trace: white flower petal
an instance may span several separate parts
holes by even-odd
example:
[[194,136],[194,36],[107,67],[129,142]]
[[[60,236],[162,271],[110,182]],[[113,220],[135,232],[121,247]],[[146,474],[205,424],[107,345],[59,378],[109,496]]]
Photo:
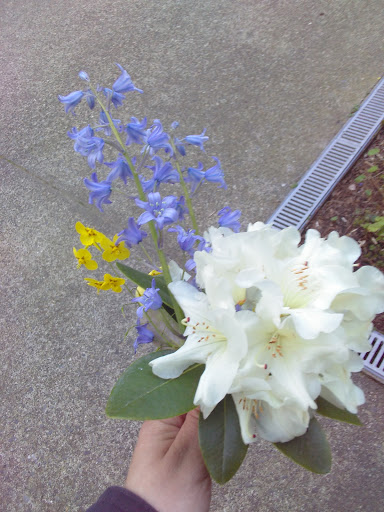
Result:
[[293,438],[304,434],[308,428],[310,417],[308,410],[303,410],[294,402],[285,404],[277,408],[272,407],[266,403],[247,399],[239,393],[233,394],[233,396],[239,418],[242,437],[244,443],[249,444],[256,441],[257,435],[271,442],[286,442],[292,440]]
[[321,396],[338,406],[344,407],[350,412],[356,414],[357,412],[357,407],[365,402],[364,394],[362,390],[353,383],[351,379],[351,372],[356,372],[361,370],[363,366],[363,361],[357,354],[351,353],[349,362],[344,365],[335,365],[328,369],[323,375],[321,380],[322,386]]
[[174,260],[171,260],[168,265],[169,265],[169,269],[172,281],[187,281],[189,280],[191,276],[181,268],[179,266]]
[[372,321],[375,315],[384,311],[384,275],[378,269],[368,266],[361,268],[354,273],[357,280],[356,287],[348,289],[336,297],[332,304],[332,308],[336,310],[342,310],[349,309],[360,321]]
[[298,404],[293,402],[275,409],[267,404],[262,405],[263,409],[254,423],[255,430],[259,436],[271,442],[287,442],[296,437],[303,435],[306,431],[308,427],[310,419],[310,415],[307,409],[301,409]]
[[185,344],[175,352],[158,358],[151,361],[149,364],[152,368],[153,373],[159,377],[165,379],[178,378],[187,368],[193,364],[198,363],[204,364],[210,353],[212,348],[207,346],[202,347],[196,345],[192,346]]
[[343,319],[343,315],[336,313],[323,311],[312,308],[307,308],[303,309],[289,309],[289,319],[293,322],[295,330],[296,330],[299,336],[305,339],[315,339],[321,332],[329,333],[338,328]]

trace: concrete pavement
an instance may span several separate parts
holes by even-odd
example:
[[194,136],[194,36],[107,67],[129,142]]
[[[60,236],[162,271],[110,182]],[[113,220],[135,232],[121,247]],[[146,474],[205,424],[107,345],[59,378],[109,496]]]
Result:
[[[179,0],[147,1],[4,0],[0,6],[1,168],[1,306],[1,458],[0,509],[5,512],[83,512],[109,484],[122,484],[139,427],[135,422],[111,421],[104,416],[105,401],[117,377],[133,359],[132,339],[124,339],[125,330],[134,323],[134,311],[129,310],[125,319],[121,313],[121,296],[97,294],[82,282],[83,273],[77,272],[71,248],[79,243],[74,227],[77,220],[112,234],[124,228],[128,213],[115,204],[103,215],[87,205],[88,195],[80,180],[91,173],[85,162],[74,152],[65,132],[83,117],[65,116],[57,97],[81,87],[76,75],[83,68],[96,81],[111,85],[118,75],[114,62],[122,64],[145,94],[131,96],[127,115],[158,117],[168,126],[176,118],[189,133],[200,133],[205,126],[210,139],[206,152],[219,156],[226,174],[229,191],[213,195],[207,189],[199,196],[198,216],[202,223],[224,203],[243,210],[243,223],[266,219],[344,123],[353,107],[361,101],[384,71],[384,1],[352,0],[194,1]],[[334,470],[327,476],[312,475],[293,465],[265,442],[251,447],[240,473],[225,487],[214,486],[212,512],[379,511],[384,473],[383,386],[361,375],[357,379],[367,394],[367,403],[360,412],[366,426],[359,428],[325,421],[334,453]]]

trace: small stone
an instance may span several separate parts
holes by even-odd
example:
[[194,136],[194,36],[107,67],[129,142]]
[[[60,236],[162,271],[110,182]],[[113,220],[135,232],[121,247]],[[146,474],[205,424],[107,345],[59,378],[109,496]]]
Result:
[[352,191],[356,190],[356,185],[354,184],[352,184],[348,186],[348,189]]

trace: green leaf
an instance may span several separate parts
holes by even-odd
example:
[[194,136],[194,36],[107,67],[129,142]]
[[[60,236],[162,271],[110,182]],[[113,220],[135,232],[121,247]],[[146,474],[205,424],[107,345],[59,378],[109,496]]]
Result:
[[318,407],[316,411],[319,414],[326,417],[340,421],[352,424],[361,426],[362,424],[357,415],[351,413],[345,409],[341,409],[321,397],[316,398],[316,403]]
[[145,289],[151,287],[153,278],[154,278],[156,283],[156,287],[160,289],[159,292],[160,296],[164,303],[173,309],[173,305],[171,296],[163,277],[162,275],[155,276],[151,276],[121,263],[117,263],[118,269],[127,277],[136,284],[141,287]]
[[376,165],[373,165],[375,166],[371,166],[369,169],[368,168],[366,172],[371,173],[375,172],[380,168]]
[[367,227],[368,231],[373,232],[378,232],[384,229],[384,216],[377,216],[372,224],[368,224]]
[[369,156],[373,156],[379,153],[380,151],[380,149],[378,148],[373,148],[371,149],[367,152],[368,157]]
[[356,177],[354,181],[357,183],[360,183],[366,179],[366,176],[363,174],[359,175],[358,177]]
[[338,216],[333,216],[335,217],[331,217],[330,220],[333,221],[337,221],[338,220]]
[[212,478],[219,484],[223,484],[230,480],[235,474],[239,468],[247,452],[248,446],[244,444],[242,439],[237,411],[231,395],[227,395],[215,408],[205,421],[200,413],[199,422],[199,440],[202,453],[206,466]]
[[372,190],[370,189],[366,189],[365,191],[365,195],[368,197],[370,197],[372,194]]
[[191,366],[183,372],[181,376],[175,379],[162,379],[154,375],[148,363],[154,359],[173,352],[167,349],[145,355],[130,365],[120,377],[112,390],[106,406],[106,415],[113,418],[139,420],[160,419],[181,415],[195,408],[193,401],[198,382],[205,366],[201,364]]
[[322,474],[328,473],[331,468],[331,450],[325,435],[320,425],[316,419],[312,418],[310,421],[309,426],[305,434],[290,441],[285,443],[274,443],[277,448],[285,455],[301,466],[315,473]]

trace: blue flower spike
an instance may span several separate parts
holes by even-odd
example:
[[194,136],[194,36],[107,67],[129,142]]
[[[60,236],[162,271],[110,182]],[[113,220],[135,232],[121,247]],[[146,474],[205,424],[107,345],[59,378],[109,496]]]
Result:
[[128,221],[128,228],[125,229],[118,233],[119,238],[117,239],[116,244],[123,242],[130,248],[134,245],[138,245],[147,235],[146,231],[141,230],[139,226],[135,221],[133,217],[130,217]]
[[209,139],[209,137],[205,135],[206,130],[205,128],[201,134],[202,135],[192,135],[186,136],[183,140],[187,143],[191,145],[194,145],[198,147],[203,151],[204,151],[203,143]]
[[219,219],[218,222],[220,227],[226,227],[231,229],[237,233],[240,231],[241,225],[239,221],[241,214],[240,210],[235,210],[232,212],[230,207],[227,206],[223,208],[218,212]]
[[211,157],[218,163],[212,167],[208,169],[205,173],[205,180],[209,182],[218,183],[221,185],[219,188],[227,189],[227,186],[224,180],[224,174],[221,168],[221,165],[219,159],[215,157]]
[[155,119],[151,127],[147,132],[145,141],[149,148],[150,154],[152,155],[158,151],[158,150],[163,149],[173,157],[173,150],[171,144],[167,141],[169,141],[169,135],[163,131],[162,123],[157,119]]
[[125,98],[124,94],[119,93],[113,90],[108,88],[104,88],[103,91],[104,95],[106,96],[108,108],[109,111],[109,107],[111,101],[115,107],[116,108],[123,105],[123,102]]
[[64,104],[65,108],[65,113],[72,112],[70,113],[74,114],[74,110],[76,106],[80,103],[84,95],[84,91],[75,91],[65,96],[59,95],[58,98],[60,102]]
[[139,91],[137,92],[142,93],[144,92],[140,89],[136,88],[132,82],[131,78],[127,71],[119,64],[115,63],[118,67],[120,69],[121,73],[120,77],[115,81],[112,87],[113,90],[117,93],[124,93],[132,91]]
[[199,186],[204,180],[205,176],[205,172],[203,170],[203,165],[200,161],[197,168],[189,167],[187,170],[187,176],[185,179],[186,182],[190,182],[191,184],[191,195],[193,195]]
[[154,156],[152,160],[155,162],[155,166],[147,166],[154,172],[152,178],[146,181],[142,179],[142,184],[144,192],[147,193],[151,191],[157,191],[161,183],[167,183],[174,184],[180,181],[179,175],[176,169],[173,168],[171,163],[169,162],[164,163],[160,156]]
[[82,155],[87,157],[88,165],[93,169],[95,168],[96,162],[103,163],[103,155],[104,139],[94,136],[94,131],[89,125],[79,131],[74,127],[71,132],[68,132],[68,136],[75,141],[74,146],[74,150]]
[[161,289],[156,288],[156,284],[155,279],[152,279],[152,284],[151,288],[147,288],[144,292],[142,296],[132,299],[131,302],[137,302],[141,304],[137,311],[137,315],[139,319],[143,319],[144,312],[146,312],[150,309],[155,310],[160,309],[162,305],[162,300],[158,292]]
[[138,206],[146,211],[139,217],[137,222],[139,226],[143,225],[153,220],[156,224],[157,230],[162,230],[165,226],[177,221],[179,217],[179,214],[176,208],[178,203],[177,197],[173,196],[167,196],[162,199],[159,192],[152,192],[148,194],[148,203],[137,198],[135,201]]
[[195,234],[195,230],[191,229],[186,231],[182,226],[176,224],[176,226],[168,229],[169,232],[177,232],[177,241],[181,250],[185,251],[192,257],[195,251],[194,247],[197,241],[200,242],[204,240],[201,236]]
[[112,191],[110,182],[105,180],[98,183],[97,175],[95,171],[91,176],[91,180],[85,178],[84,181],[85,186],[90,190],[89,204],[95,204],[98,209],[103,213],[102,204],[111,204],[109,197]]
[[112,182],[114,180],[119,178],[123,181],[126,186],[127,182],[127,178],[133,179],[133,175],[131,170],[126,160],[121,153],[115,162],[104,162],[105,165],[111,168],[111,172],[108,175],[106,181]]
[[127,134],[126,145],[128,146],[133,143],[139,144],[143,144],[145,138],[147,134],[146,129],[147,120],[146,117],[140,122],[136,117],[131,117],[131,122],[126,125],[125,130]]
[[88,75],[85,71],[80,71],[78,77],[79,75],[79,78],[85,81],[90,82],[90,79]]
[[138,335],[133,345],[135,353],[136,354],[139,345],[141,344],[145,344],[153,342],[154,337],[154,333],[147,328],[148,324],[149,325],[148,321],[146,324],[142,325],[140,324],[140,320],[138,319],[135,327]]

